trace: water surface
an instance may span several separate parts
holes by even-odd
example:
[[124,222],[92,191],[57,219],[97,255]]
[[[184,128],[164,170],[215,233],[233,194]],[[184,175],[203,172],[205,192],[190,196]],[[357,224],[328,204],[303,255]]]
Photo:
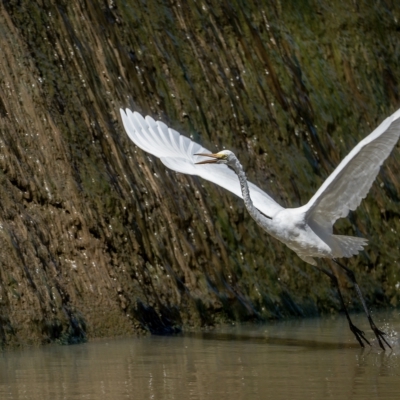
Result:
[[[399,312],[375,315],[376,323],[389,333],[393,348],[392,352],[383,352],[373,343],[372,347],[364,350],[360,349],[348,330],[346,320],[342,317],[279,322],[274,324],[224,327],[210,332],[188,333],[181,336],[132,338],[104,340],[73,346],[51,346],[2,352],[0,356],[0,399],[227,399],[378,399],[399,399],[400,388],[399,346],[396,335],[400,328]],[[353,320],[359,327],[365,329],[368,338],[372,337],[363,315],[356,315]]]

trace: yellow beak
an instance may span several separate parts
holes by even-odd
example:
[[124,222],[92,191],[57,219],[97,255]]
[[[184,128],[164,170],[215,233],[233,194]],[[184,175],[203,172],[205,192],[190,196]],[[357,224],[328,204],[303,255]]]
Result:
[[199,156],[210,157],[214,159],[202,161],[195,163],[196,164],[206,164],[217,163],[218,159],[222,158],[220,157],[222,156],[218,154],[214,154],[210,153],[208,154],[202,153],[196,153],[198,154],[193,154]]

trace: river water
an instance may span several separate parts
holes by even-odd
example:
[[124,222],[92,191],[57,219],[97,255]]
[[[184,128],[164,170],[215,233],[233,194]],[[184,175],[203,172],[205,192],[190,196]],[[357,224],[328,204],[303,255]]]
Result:
[[[167,337],[155,336],[94,341],[82,345],[68,346],[55,345],[0,352],[0,399],[115,399],[298,399],[398,399],[400,392],[400,349],[396,332],[400,331],[399,311],[374,315],[379,327],[386,329],[394,351],[383,352],[373,343],[372,347],[364,350],[360,349],[348,329],[346,320],[342,317],[284,321],[265,325],[234,326],[219,328],[209,332],[193,333]],[[358,327],[366,328],[366,318],[362,315],[355,315],[354,321]],[[372,337],[372,332],[365,329],[368,337]]]

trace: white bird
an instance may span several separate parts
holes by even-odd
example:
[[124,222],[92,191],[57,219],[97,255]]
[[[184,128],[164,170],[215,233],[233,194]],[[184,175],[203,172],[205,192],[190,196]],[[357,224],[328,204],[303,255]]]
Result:
[[379,330],[373,322],[354,275],[352,271],[337,261],[337,258],[348,257],[358,254],[368,242],[363,238],[333,234],[333,226],[336,220],[347,216],[350,210],[355,210],[368,192],[379,171],[380,167],[398,141],[400,134],[400,109],[386,119],[368,136],[360,142],[343,160],[326,180],[306,205],[296,208],[284,208],[258,187],[248,181],[241,165],[237,158],[231,151],[225,150],[214,154],[161,122],[148,116],[144,118],[138,113],[120,109],[121,116],[126,131],[132,141],[143,150],[159,158],[164,165],[173,170],[184,174],[197,175],[222,187],[242,198],[248,211],[257,224],[274,237],[284,243],[298,255],[302,260],[315,266],[331,278],[337,289],[351,330],[362,347],[364,347],[363,340],[369,344],[362,331],[352,323],[344,303],[336,275],[333,269],[330,271],[318,266],[313,257],[331,259],[344,269],[354,285],[381,348],[385,350],[382,341],[391,347],[384,337],[385,333]]

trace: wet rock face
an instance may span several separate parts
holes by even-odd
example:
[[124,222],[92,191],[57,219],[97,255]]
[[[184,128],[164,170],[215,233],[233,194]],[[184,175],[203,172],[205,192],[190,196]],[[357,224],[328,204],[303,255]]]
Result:
[[[259,229],[248,216],[240,199],[198,178],[175,174],[133,145],[125,134],[119,116],[118,107],[128,107],[159,118],[212,150],[230,148],[238,154],[250,178],[287,207],[305,203],[346,153],[380,121],[399,106],[400,10],[396,2],[386,6],[369,3],[313,2],[293,8],[288,2],[260,6],[259,2],[139,1],[121,2],[45,1],[5,1],[0,8],[1,51],[0,66],[0,340],[3,344],[56,342],[75,343],[90,337],[131,334],[135,332],[170,333],[191,327],[210,326],[223,321],[277,318],[289,315],[307,315],[338,310],[339,302],[328,281]],[[366,201],[349,220],[337,225],[341,233],[363,235],[371,240],[366,253],[351,261],[370,302],[379,305],[397,304],[398,293],[399,167],[399,153],[395,148]]]

